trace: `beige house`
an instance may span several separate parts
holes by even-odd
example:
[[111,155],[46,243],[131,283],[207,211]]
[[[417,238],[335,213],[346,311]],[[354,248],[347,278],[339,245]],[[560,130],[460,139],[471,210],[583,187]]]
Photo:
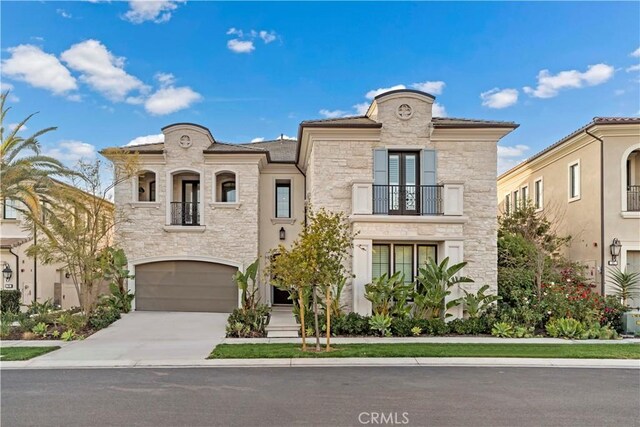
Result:
[[[141,171],[136,177],[115,187],[115,204],[129,219],[115,237],[126,251],[135,279],[128,284],[135,293],[136,310],[229,311],[238,305],[239,294],[230,276],[260,257],[263,267],[270,252],[280,244],[290,245],[304,226],[306,206],[344,212],[358,235],[354,241],[350,263],[354,277],[341,296],[349,310],[369,314],[372,307],[364,297],[364,285],[385,272],[403,271],[407,281],[412,281],[418,267],[429,257],[469,262],[464,273],[477,281],[471,288],[487,284],[496,292],[496,234],[497,224],[496,181],[497,141],[517,127],[515,123],[432,117],[433,96],[414,90],[397,90],[378,95],[364,116],[301,122],[297,140],[282,139],[255,143],[231,144],[217,141],[206,127],[182,122],[163,128],[164,142],[133,147],[131,152],[139,152]],[[287,295],[270,286],[268,277],[261,276],[260,292],[263,303],[288,304]]]
[[[525,198],[555,223],[560,234],[573,236],[565,254],[568,258],[587,266],[589,275],[601,293],[607,293],[606,278],[608,269],[616,265],[623,269],[640,271],[640,118],[613,118],[595,117],[593,121],[498,177],[498,195],[501,212],[517,209]],[[613,256],[618,250],[620,255]]]

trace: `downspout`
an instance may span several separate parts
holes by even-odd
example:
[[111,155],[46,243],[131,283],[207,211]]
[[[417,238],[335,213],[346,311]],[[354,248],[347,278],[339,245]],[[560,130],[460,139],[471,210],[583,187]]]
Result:
[[295,165],[299,172],[303,175],[304,179],[304,198],[305,202],[304,205],[304,224],[306,227],[307,223],[307,205],[306,201],[307,193],[307,179],[306,174],[302,171],[298,165],[298,163],[296,160]]
[[591,133],[587,130],[584,132],[600,142],[600,220],[601,234],[600,238],[601,266],[600,276],[601,284],[601,295],[605,296],[605,243],[604,216],[605,212],[604,203],[604,142],[602,139]]
[[9,253],[13,255],[15,255],[14,256],[16,260],[16,289],[19,290],[20,290],[19,274],[20,272],[19,255],[13,252],[12,248],[10,246],[9,249]]
[[[33,301],[37,303],[37,254],[35,254],[33,258],[33,263],[34,281],[33,288],[34,292]],[[38,244],[37,243],[37,232],[35,226],[34,228],[34,245]]]

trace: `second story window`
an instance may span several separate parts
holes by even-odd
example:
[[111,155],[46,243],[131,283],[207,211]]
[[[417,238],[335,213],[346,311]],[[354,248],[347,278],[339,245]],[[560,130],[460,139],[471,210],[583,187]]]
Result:
[[138,193],[137,202],[156,202],[156,174],[151,171],[141,171],[138,175]]
[[518,190],[515,190],[513,193],[513,209],[516,210],[518,209],[519,198],[519,194]]
[[505,213],[508,214],[510,213],[510,194],[506,194],[508,195],[505,195],[505,200],[504,205]]
[[580,162],[575,162],[569,165],[569,178],[568,176],[569,184],[569,201],[575,200],[580,198]]
[[221,193],[222,198],[222,202],[236,202],[236,186],[235,181],[227,181],[222,183],[221,187],[222,195]]
[[288,180],[276,180],[276,218],[291,218],[291,182]]
[[534,205],[535,209],[542,209],[543,205],[543,184],[542,177],[534,182]]
[[3,203],[3,219],[11,219],[9,220],[17,219],[16,201],[11,199],[5,199]]
[[528,193],[528,186],[525,186],[521,188],[522,206],[524,207],[527,205],[529,196]]
[[237,195],[237,191],[236,174],[227,170],[222,172],[218,172],[215,177],[216,195],[216,202],[229,203],[236,203],[238,198]]

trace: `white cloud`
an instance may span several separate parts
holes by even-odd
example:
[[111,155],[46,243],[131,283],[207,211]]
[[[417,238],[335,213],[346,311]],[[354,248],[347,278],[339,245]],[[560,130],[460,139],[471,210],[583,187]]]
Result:
[[69,49],[61,54],[62,60],[71,68],[81,73],[80,79],[112,101],[123,101],[132,90],[146,90],[144,84],[137,78],[127,73],[124,69],[125,58],[115,56],[99,41],[91,39],[74,45]]
[[239,37],[243,37],[244,34],[242,30],[238,29],[234,28],[236,27],[232,27],[228,29],[226,33],[228,35],[233,35]]
[[164,134],[160,133],[161,134],[156,134],[137,137],[130,141],[126,146],[133,146],[140,145],[157,143],[164,142]]
[[72,15],[64,10],[65,9],[57,9],[56,11],[57,13],[64,18],[68,19],[72,18]]
[[373,100],[377,95],[394,90],[405,89],[407,89],[405,85],[400,84],[398,85],[397,85],[385,88],[380,88],[367,92],[365,96],[368,99]]
[[2,93],[9,92],[7,99],[10,102],[19,102],[19,98],[13,93],[14,86],[11,84],[3,82],[0,82],[0,92]]
[[342,117],[349,114],[345,111],[341,110],[332,110],[322,109],[318,112],[326,118],[335,118]]
[[194,91],[189,87],[176,87],[170,86],[161,88],[151,95],[144,103],[146,111],[154,115],[163,115],[170,114],[189,107],[194,103],[202,99],[202,96],[198,93]]
[[529,147],[525,145],[519,144],[514,146],[504,146],[498,145],[497,150],[498,148],[498,175],[510,169],[520,163],[526,159],[525,154],[529,149]]
[[447,113],[445,107],[441,104],[440,104],[436,102],[433,104],[432,111],[432,116],[437,117],[446,117]]
[[524,87],[524,92],[531,96],[539,98],[549,98],[557,96],[560,90],[574,88],[580,88],[586,86],[593,86],[601,84],[610,79],[614,73],[614,68],[601,62],[600,64],[590,65],[585,72],[574,70],[562,71],[554,75],[550,74],[548,70],[541,70],[537,75],[538,84],[536,88]]
[[24,81],[32,86],[48,90],[57,95],[65,94],[73,90],[77,89],[77,84],[75,79],[68,70],[54,55],[46,53],[38,47],[33,45],[20,45],[6,49],[12,55],[7,59],[2,60],[2,74],[6,76],[17,80]]
[[154,76],[161,86],[165,87],[166,86],[173,85],[175,82],[175,78],[173,74],[169,73],[165,73],[159,72],[161,73],[158,73]]
[[273,31],[268,32],[268,31],[263,30],[258,32],[259,36],[262,39],[266,45],[276,40],[277,37],[275,32]]
[[255,143],[264,141],[266,139],[263,137],[256,137],[258,138],[253,138],[251,141],[251,143]]
[[177,9],[179,3],[184,3],[184,0],[170,1],[146,0],[133,0],[129,2],[130,10],[126,12],[123,18],[128,21],[135,24],[140,24],[147,21],[152,21],[155,23],[163,23],[169,21],[172,16],[172,12]]
[[294,140],[298,139],[296,137],[292,137],[285,134],[281,134],[275,139],[278,140]]
[[410,86],[417,90],[425,92],[434,95],[440,95],[443,91],[446,84],[442,81],[427,81],[419,83],[414,83]]
[[639,46],[636,50],[631,53],[630,52],[630,56],[635,57],[640,57],[640,48]]
[[353,107],[358,115],[365,115],[370,105],[370,103],[366,102],[362,102],[364,103],[360,103],[353,105]]
[[[13,131],[18,127],[19,123],[12,123],[8,124],[9,131]],[[17,132],[22,132],[28,130],[28,128],[26,125],[22,125],[19,131]]]
[[515,89],[504,89],[494,88],[490,90],[482,93],[481,92],[480,96],[482,100],[482,105],[490,108],[499,109],[505,108],[513,105],[517,103],[519,92]]
[[43,150],[45,155],[53,157],[65,163],[70,164],[75,163],[80,160],[90,160],[95,158],[96,150],[94,146],[90,144],[75,140],[66,140],[58,143],[55,147]]
[[245,41],[238,39],[232,39],[227,42],[227,47],[232,51],[236,53],[251,53],[255,48],[253,41]]
[[635,64],[637,65],[633,65],[627,68],[626,67],[626,72],[629,72],[640,71],[640,64]]

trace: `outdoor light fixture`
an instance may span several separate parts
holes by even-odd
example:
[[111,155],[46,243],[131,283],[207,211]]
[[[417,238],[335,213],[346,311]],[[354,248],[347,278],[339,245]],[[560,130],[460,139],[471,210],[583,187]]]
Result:
[[612,243],[610,246],[610,251],[612,259],[612,260],[607,263],[610,265],[618,265],[618,261],[617,260],[620,255],[622,246],[618,238],[614,238]]
[[286,237],[286,232],[284,228],[285,227],[281,227],[281,229],[279,231],[279,239],[283,241]]
[[7,262],[5,265],[2,271],[3,277],[5,278],[6,282],[9,282],[12,277],[12,270]]

